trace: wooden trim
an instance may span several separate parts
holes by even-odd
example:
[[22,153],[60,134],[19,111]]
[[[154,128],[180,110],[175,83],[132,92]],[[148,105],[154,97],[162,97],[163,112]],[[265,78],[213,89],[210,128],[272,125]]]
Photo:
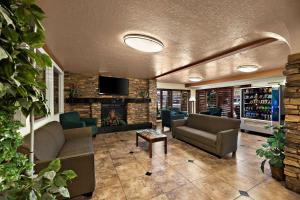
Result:
[[47,44],[45,44],[43,48],[45,51],[51,58],[60,68],[63,72],[64,70],[64,68],[62,64],[56,57],[56,55],[55,57],[52,51],[51,51]]
[[235,46],[231,48],[221,51],[206,57],[199,60],[183,66],[181,67],[176,68],[169,71],[161,74],[154,77],[152,78],[154,79],[173,73],[184,69],[194,67],[200,64],[208,63],[226,57],[245,51],[261,46],[265,45],[269,43],[277,41],[277,39],[273,38],[262,38],[264,39],[260,39],[249,42]]
[[283,71],[284,68],[282,67],[278,68],[277,68],[265,71],[261,71],[253,73],[249,73],[237,75],[232,76],[218,79],[204,81],[200,82],[185,84],[186,87],[198,86],[203,85],[214,84],[223,82],[236,81],[241,80],[252,79],[268,77],[278,76],[282,75]]

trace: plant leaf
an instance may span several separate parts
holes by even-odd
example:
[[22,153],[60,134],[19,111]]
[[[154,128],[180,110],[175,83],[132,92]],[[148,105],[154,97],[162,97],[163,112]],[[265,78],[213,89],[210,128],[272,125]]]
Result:
[[61,173],[66,176],[68,180],[71,180],[77,177],[77,174],[72,170],[67,170]]
[[29,194],[29,200],[37,200],[37,197],[34,191],[32,189]]
[[49,172],[45,172],[43,175],[43,177],[51,181],[53,181],[54,177],[56,176],[56,172],[54,171],[47,171]]
[[3,8],[0,4],[0,13],[4,18],[6,22],[8,25],[12,25],[13,27],[14,29],[15,27],[15,26],[12,20],[9,16],[9,13],[5,10],[7,9]]
[[7,58],[8,58],[8,56],[5,50],[0,46],[0,60]]
[[60,187],[59,189],[59,193],[64,197],[67,198],[71,197],[70,196],[68,189],[64,187]]

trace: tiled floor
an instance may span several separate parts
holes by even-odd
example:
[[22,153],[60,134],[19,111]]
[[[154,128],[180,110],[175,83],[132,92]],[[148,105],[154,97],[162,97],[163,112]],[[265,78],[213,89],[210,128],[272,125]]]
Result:
[[[230,200],[234,199],[243,200],[251,199],[262,200],[281,200],[285,199],[292,200],[299,200],[300,196],[286,189],[282,183],[278,182],[271,178],[269,170],[264,175],[260,170],[260,161],[255,154],[255,150],[260,144],[264,142],[265,138],[244,133],[240,133],[238,150],[235,159],[229,155],[223,159],[218,158],[197,148],[178,140],[172,138],[169,131],[165,133],[168,135],[168,154],[164,155],[163,142],[158,142],[153,145],[153,159],[149,158],[147,150],[147,143],[141,139],[138,148],[135,144],[135,131],[114,133],[98,135],[94,141],[95,153],[96,177],[97,180],[96,187],[92,200],[145,200],[149,199],[154,200]],[[151,175],[144,175],[150,171]],[[76,199],[85,199],[82,197]]]

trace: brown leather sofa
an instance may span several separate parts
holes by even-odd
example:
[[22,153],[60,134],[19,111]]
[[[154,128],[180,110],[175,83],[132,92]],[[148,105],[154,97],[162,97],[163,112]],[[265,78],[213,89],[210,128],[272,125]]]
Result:
[[[62,170],[73,170],[76,172],[77,176],[68,186],[71,197],[82,195],[91,196],[95,188],[95,178],[94,153],[92,139],[92,133],[90,127],[71,129],[63,130],[59,122],[53,121],[36,130],[35,133],[35,170],[38,172],[47,166],[48,166],[49,162],[57,158],[61,160]],[[23,149],[29,149],[30,136],[28,134],[24,139]]]
[[218,157],[222,157],[227,154],[232,152],[234,154],[237,149],[238,132],[240,125],[240,120],[229,118],[198,114],[190,114],[187,119],[175,120],[172,123],[172,133],[173,137],[179,139],[203,149],[218,156]]

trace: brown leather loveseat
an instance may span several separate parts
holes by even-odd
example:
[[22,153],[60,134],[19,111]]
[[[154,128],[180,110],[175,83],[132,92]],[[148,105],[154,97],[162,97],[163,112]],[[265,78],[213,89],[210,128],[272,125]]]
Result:
[[[61,160],[62,170],[73,170],[76,172],[77,176],[68,186],[71,198],[72,197],[83,195],[91,196],[95,188],[95,178],[94,153],[92,139],[92,133],[89,127],[63,130],[59,122],[53,121],[43,126],[35,131],[35,170],[38,172],[47,166],[53,160],[57,158]],[[24,139],[23,148],[29,149],[30,136],[28,134]]]
[[234,154],[237,149],[238,133],[240,126],[240,120],[229,118],[198,114],[190,114],[187,119],[175,120],[172,123],[172,133],[173,137],[179,139],[203,149],[216,155],[222,157],[227,154],[232,152]]

